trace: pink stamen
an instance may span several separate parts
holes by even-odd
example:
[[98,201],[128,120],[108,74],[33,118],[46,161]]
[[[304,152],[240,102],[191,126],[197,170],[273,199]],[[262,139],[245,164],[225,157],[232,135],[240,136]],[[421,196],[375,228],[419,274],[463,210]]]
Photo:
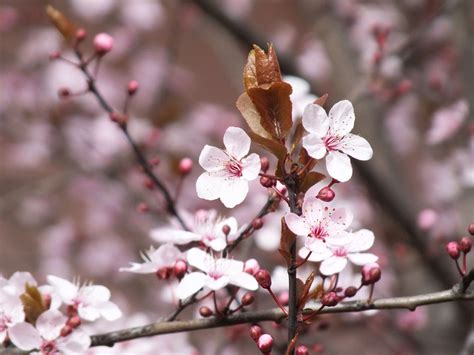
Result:
[[340,138],[337,136],[333,136],[329,135],[331,136],[326,136],[324,139],[324,143],[328,151],[334,151],[338,149],[339,141],[340,143]]
[[241,162],[234,159],[232,159],[227,163],[226,168],[226,170],[233,176],[237,177],[241,177],[243,168]]
[[323,241],[324,242],[325,242],[325,238],[328,237],[328,233],[327,232],[321,224],[321,223],[312,228],[310,236]]

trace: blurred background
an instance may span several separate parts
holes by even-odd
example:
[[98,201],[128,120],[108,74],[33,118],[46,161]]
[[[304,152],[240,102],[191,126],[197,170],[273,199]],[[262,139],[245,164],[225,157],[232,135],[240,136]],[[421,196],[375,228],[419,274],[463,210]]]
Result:
[[[102,60],[97,84],[113,107],[123,107],[128,82],[134,78],[141,85],[130,106],[130,132],[150,158],[160,158],[155,170],[174,194],[179,191],[178,207],[191,214],[202,208],[218,208],[226,216],[234,215],[242,226],[253,218],[266,201],[267,191],[255,182],[245,203],[233,211],[224,209],[221,204],[197,199],[194,181],[202,171],[196,161],[204,144],[221,146],[223,133],[229,125],[245,127],[234,103],[243,90],[242,70],[252,43],[274,43],[283,70],[294,90],[294,116],[316,95],[329,94],[327,107],[342,99],[353,101],[357,120],[354,132],[366,138],[376,151],[373,160],[356,165],[352,181],[336,188],[338,202],[355,210],[354,228],[371,228],[376,234],[375,253],[379,255],[384,277],[376,286],[376,296],[402,296],[447,289],[457,281],[456,269],[444,250],[446,242],[467,234],[467,227],[474,219],[474,2],[469,0],[312,0],[224,0],[220,1],[138,0],[0,0],[0,273],[7,278],[16,270],[29,271],[42,283],[48,273],[71,279],[76,276],[108,286],[126,316],[115,324],[96,325],[92,333],[155,321],[173,310],[173,282],[159,281],[155,276],[118,273],[118,269],[140,259],[139,252],[155,244],[148,235],[151,229],[168,223],[161,194],[144,186],[144,178],[123,135],[90,94],[59,100],[58,89],[65,87],[76,93],[88,87],[79,70],[62,61],[49,61],[49,54],[57,49],[73,60],[73,55],[45,14],[45,5],[52,4],[89,33],[83,49],[90,53],[93,35],[105,31],[114,37],[114,49]],[[301,339],[317,354],[474,354],[473,304],[462,303],[431,306],[414,311],[391,311],[321,317]],[[117,349],[118,353],[170,353],[233,354],[258,352],[245,326],[139,340]],[[277,251],[280,213],[264,218],[265,227],[239,248],[240,258],[254,257],[277,276],[283,260]],[[180,182],[177,165],[186,156],[195,162],[192,174]],[[285,341],[285,330],[267,323],[264,329]],[[261,293],[257,307],[273,306],[267,294]],[[346,286],[359,277],[347,271]],[[139,205],[145,202],[151,210],[144,213]],[[190,310],[181,317],[193,317],[196,312]],[[253,150],[265,155],[256,145]]]

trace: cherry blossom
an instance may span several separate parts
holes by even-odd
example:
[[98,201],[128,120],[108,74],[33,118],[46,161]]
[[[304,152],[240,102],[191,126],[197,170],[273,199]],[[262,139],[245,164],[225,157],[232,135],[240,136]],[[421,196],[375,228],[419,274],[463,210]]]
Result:
[[4,290],[0,290],[0,344],[4,341],[7,335],[9,329],[16,324],[24,321],[25,315],[23,309],[23,305],[20,299],[17,295],[12,295],[8,293],[7,294]]
[[[349,233],[350,238],[346,244],[342,245],[334,245],[328,244],[327,248],[318,250],[311,253],[308,259],[310,261],[317,262],[321,262],[319,271],[324,275],[331,275],[341,272],[347,264],[347,259],[356,265],[364,265],[376,262],[378,258],[377,256],[370,253],[360,253],[370,248],[374,242],[374,234],[366,228],[353,233]],[[304,258],[308,255],[309,251],[307,248],[302,248],[299,253],[300,256]]]
[[210,255],[198,248],[191,248],[187,254],[187,259],[189,264],[199,270],[186,275],[181,281],[177,290],[177,295],[180,299],[184,299],[199,291],[201,288],[205,287],[215,291],[224,287],[230,284],[250,290],[257,290],[258,284],[254,277],[244,271],[244,263],[236,260],[223,258],[215,259]]
[[367,160],[371,159],[373,152],[369,143],[363,137],[349,133],[353,129],[355,119],[354,110],[351,102],[346,99],[335,104],[331,109],[328,116],[322,107],[316,104],[311,104],[307,106],[303,114],[303,126],[310,133],[303,138],[303,146],[307,151],[310,156],[316,159],[323,159],[326,155],[326,164],[329,175],[340,182],[348,181],[352,175],[352,168],[349,156],[361,160]]
[[[193,241],[198,241],[218,252],[222,251],[227,245],[227,243],[236,239],[238,235],[238,228],[237,221],[234,217],[226,218],[221,217],[216,210],[199,210],[195,214],[191,231],[186,231],[167,227],[154,229],[150,232],[151,238],[158,242],[170,242],[181,245],[189,243]],[[227,237],[223,230],[224,225],[229,227]]]
[[245,157],[249,153],[251,141],[250,138],[241,128],[235,127],[229,127],[226,131],[223,139],[226,149],[222,150],[216,147],[206,145],[201,152],[199,159],[200,166],[206,170],[197,180],[196,185],[197,194],[201,199],[212,200],[220,199],[226,207],[232,208],[241,203],[245,198],[249,189],[248,182],[257,178],[260,171],[260,159],[258,155],[253,153]]
[[142,257],[144,261],[143,263],[131,263],[130,267],[126,268],[120,268],[120,271],[132,272],[141,274],[154,273],[163,268],[171,268],[175,264],[176,260],[182,258],[180,250],[172,244],[168,243],[161,246],[157,249],[154,249],[152,246],[148,251],[143,253]]
[[35,354],[53,355],[61,352],[66,354],[81,353],[90,347],[91,341],[90,337],[80,329],[76,329],[69,335],[65,337],[60,337],[61,329],[65,326],[67,319],[62,313],[56,310],[48,310],[40,315],[36,322],[36,329],[32,324],[24,322],[17,324],[10,329],[9,333],[10,339],[15,346],[24,351],[30,351],[34,349],[40,350]]
[[79,316],[84,319],[89,321],[93,321],[101,317],[105,318],[107,320],[112,321],[121,317],[121,312],[117,305],[109,301],[111,295],[109,290],[105,286],[97,285],[85,285],[81,287],[64,279],[52,275],[48,275],[47,279],[49,283],[59,295],[64,303],[72,306],[76,309]]

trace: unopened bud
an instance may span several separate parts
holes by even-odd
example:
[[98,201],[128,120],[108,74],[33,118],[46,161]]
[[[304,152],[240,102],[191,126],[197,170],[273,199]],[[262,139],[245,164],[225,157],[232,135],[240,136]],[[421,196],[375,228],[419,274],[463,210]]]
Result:
[[309,350],[306,346],[302,345],[299,345],[295,350],[295,355],[309,355]]
[[61,53],[58,51],[54,51],[50,53],[49,58],[51,60],[55,60],[60,58],[61,57]]
[[72,333],[73,329],[70,326],[66,325],[61,329],[60,334],[61,337],[65,337]]
[[160,158],[158,157],[153,157],[155,158],[151,158],[149,161],[149,164],[154,167],[159,165],[160,161]]
[[112,37],[109,34],[105,33],[100,33],[95,36],[93,42],[94,48],[96,53],[100,56],[102,56],[112,50],[114,41]]
[[226,226],[225,224],[222,228],[222,232],[223,232],[225,236],[228,236],[231,230],[230,226],[226,224]]
[[155,188],[155,184],[150,178],[146,178],[143,182],[144,187],[145,187],[150,190],[153,190]]
[[179,170],[180,174],[184,175],[188,175],[191,171],[193,166],[193,161],[189,158],[183,158],[179,163]]
[[321,301],[322,305],[331,307],[337,305],[339,301],[339,298],[335,292],[332,291],[327,293],[322,296]]
[[168,267],[163,267],[159,269],[158,269],[156,273],[156,275],[160,280],[164,280],[168,279],[171,275],[172,271],[172,269]]
[[279,302],[282,306],[287,306],[289,302],[289,295],[288,291],[283,291],[278,294],[277,298]]
[[260,336],[257,342],[258,347],[260,351],[264,354],[267,354],[271,352],[273,344],[273,339],[271,335],[267,334],[264,334]]
[[66,88],[67,87],[63,87],[58,90],[58,96],[61,98],[66,98],[70,96],[71,94],[71,93],[70,89]]
[[186,261],[179,259],[178,261],[177,259],[173,267],[173,273],[176,278],[180,279],[184,277],[187,271],[188,267]]
[[406,94],[408,92],[412,89],[413,85],[411,80],[407,79],[404,79],[398,84],[397,89],[397,94],[400,95]]
[[269,289],[271,286],[272,282],[270,273],[265,269],[261,269],[256,273],[255,277],[260,286],[265,289]]
[[269,159],[267,157],[263,157],[260,159],[261,165],[261,169],[263,172],[267,172],[270,166]]
[[380,280],[381,276],[381,270],[378,264],[368,264],[363,266],[361,271],[362,275],[362,284],[364,285],[368,285],[373,284]]
[[134,95],[137,91],[139,87],[139,85],[138,81],[134,80],[133,80],[128,83],[127,88],[128,93],[130,96]]
[[247,306],[253,303],[255,298],[252,292],[247,292],[242,296],[241,301],[242,305]]
[[253,339],[256,343],[262,334],[262,330],[261,327],[257,325],[254,325],[250,327],[249,332],[252,339]]
[[470,235],[474,236],[474,223],[471,223],[468,228],[468,231]]
[[268,188],[272,187],[276,185],[276,181],[273,179],[269,177],[265,176],[261,176],[260,179],[260,184],[264,187]]
[[86,30],[83,28],[81,28],[77,30],[75,36],[77,42],[81,42],[82,41],[86,38],[87,34]]
[[149,205],[144,202],[142,202],[138,204],[136,208],[137,212],[141,213],[145,213],[149,211]]
[[459,249],[463,252],[467,254],[471,250],[472,246],[472,242],[470,238],[466,236],[464,238],[463,236],[459,242]]
[[199,308],[199,313],[202,317],[206,318],[212,316],[213,314],[212,310],[208,307],[207,306],[203,306]]
[[346,288],[344,292],[345,297],[351,298],[351,297],[355,296],[357,292],[357,288],[352,286],[351,286],[347,288]]
[[319,191],[316,197],[317,198],[325,202],[331,202],[335,197],[335,192],[328,186],[326,186]]
[[459,245],[457,242],[452,241],[452,242],[447,243],[446,248],[446,250],[448,254],[451,258],[455,260],[459,258],[460,254],[460,250]]
[[69,326],[74,329],[75,328],[76,328],[81,324],[81,320],[79,316],[78,315],[72,316],[74,317],[69,318],[66,324],[68,326]]
[[122,126],[124,126],[127,124],[128,120],[128,116],[124,114],[122,114],[118,112],[111,112],[109,116],[112,121]]
[[244,272],[248,273],[249,274],[254,275],[260,270],[260,266],[257,260],[253,258],[247,260],[244,265]]
[[257,218],[252,221],[252,227],[254,230],[258,230],[262,228],[263,224],[264,224],[262,219],[261,218]]
[[68,305],[66,309],[66,313],[68,317],[72,317],[76,315],[77,315],[77,307],[73,305]]

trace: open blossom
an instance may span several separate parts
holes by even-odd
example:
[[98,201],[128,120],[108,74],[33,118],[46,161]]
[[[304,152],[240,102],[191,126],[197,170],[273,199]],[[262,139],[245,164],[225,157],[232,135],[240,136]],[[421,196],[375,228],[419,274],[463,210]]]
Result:
[[130,267],[126,268],[120,268],[120,271],[124,271],[137,273],[144,274],[151,273],[155,273],[159,270],[163,268],[171,268],[175,263],[177,259],[182,259],[180,250],[172,244],[168,243],[161,246],[157,249],[154,249],[152,246],[148,251],[143,253],[142,257],[144,261],[143,263],[131,263]]
[[[369,253],[361,253],[361,252],[369,249],[374,243],[374,235],[370,230],[363,229],[353,233],[349,233],[349,239],[346,244],[337,246],[335,245],[328,244],[326,248],[313,251],[308,259],[310,261],[317,262],[321,262],[319,271],[324,275],[331,275],[341,272],[347,264],[348,260],[357,265],[364,265],[376,262],[378,258],[376,255]],[[309,250],[303,247],[298,254],[303,258],[308,255]]]
[[220,199],[226,207],[232,208],[241,203],[245,198],[249,189],[248,182],[257,178],[260,171],[260,159],[258,155],[253,153],[245,157],[249,153],[251,141],[250,138],[241,128],[235,127],[229,127],[226,131],[223,139],[226,149],[224,150],[212,146],[206,145],[201,152],[199,159],[200,166],[207,171],[200,175],[196,183],[196,188],[198,196],[203,199],[210,200]]
[[199,270],[186,275],[181,281],[177,290],[177,295],[180,299],[184,299],[199,291],[201,288],[205,287],[215,291],[224,287],[230,284],[250,290],[257,290],[258,284],[254,277],[244,271],[244,262],[235,260],[223,258],[217,259],[198,248],[193,248],[188,251],[187,258],[189,264]]
[[[178,229],[172,229],[168,227],[154,229],[150,232],[151,238],[158,242],[171,242],[180,245],[187,244],[194,241],[200,242],[218,252],[222,251],[227,246],[227,242],[233,241],[238,235],[238,228],[237,221],[234,217],[226,218],[221,218],[216,210],[200,210],[195,213],[193,224],[190,231],[186,231]],[[223,230],[224,225],[228,227],[228,232],[227,237]]]
[[64,279],[51,275],[47,277],[48,282],[55,290],[62,300],[64,304],[73,306],[77,311],[78,315],[83,319],[90,321],[94,321],[101,317],[105,318],[107,320],[112,321],[121,317],[121,311],[115,304],[109,301],[111,295],[109,290],[105,286],[97,285],[86,285],[79,287],[79,286]]
[[326,165],[329,175],[333,178],[341,182],[348,181],[352,175],[352,168],[349,156],[359,160],[367,160],[371,159],[373,152],[369,143],[363,137],[349,133],[354,127],[355,116],[353,107],[351,102],[346,99],[335,104],[331,109],[328,116],[322,107],[316,104],[311,104],[307,106],[304,112],[302,121],[304,128],[310,133],[303,138],[303,146],[311,157],[318,159],[326,158]]
[[61,330],[66,324],[67,318],[60,312],[56,310],[48,310],[40,315],[36,322],[36,327],[29,323],[25,322],[19,323],[12,327],[9,332],[10,339],[15,346],[24,351],[30,351],[36,349],[40,351],[35,354],[53,355],[59,353],[72,354],[83,353],[90,347],[91,341],[90,337],[80,329],[76,329],[69,335],[65,337],[60,337]]
[[7,336],[8,330],[16,324],[24,321],[25,315],[23,309],[23,305],[20,299],[17,295],[12,295],[7,293],[0,289],[0,344],[4,341]]

